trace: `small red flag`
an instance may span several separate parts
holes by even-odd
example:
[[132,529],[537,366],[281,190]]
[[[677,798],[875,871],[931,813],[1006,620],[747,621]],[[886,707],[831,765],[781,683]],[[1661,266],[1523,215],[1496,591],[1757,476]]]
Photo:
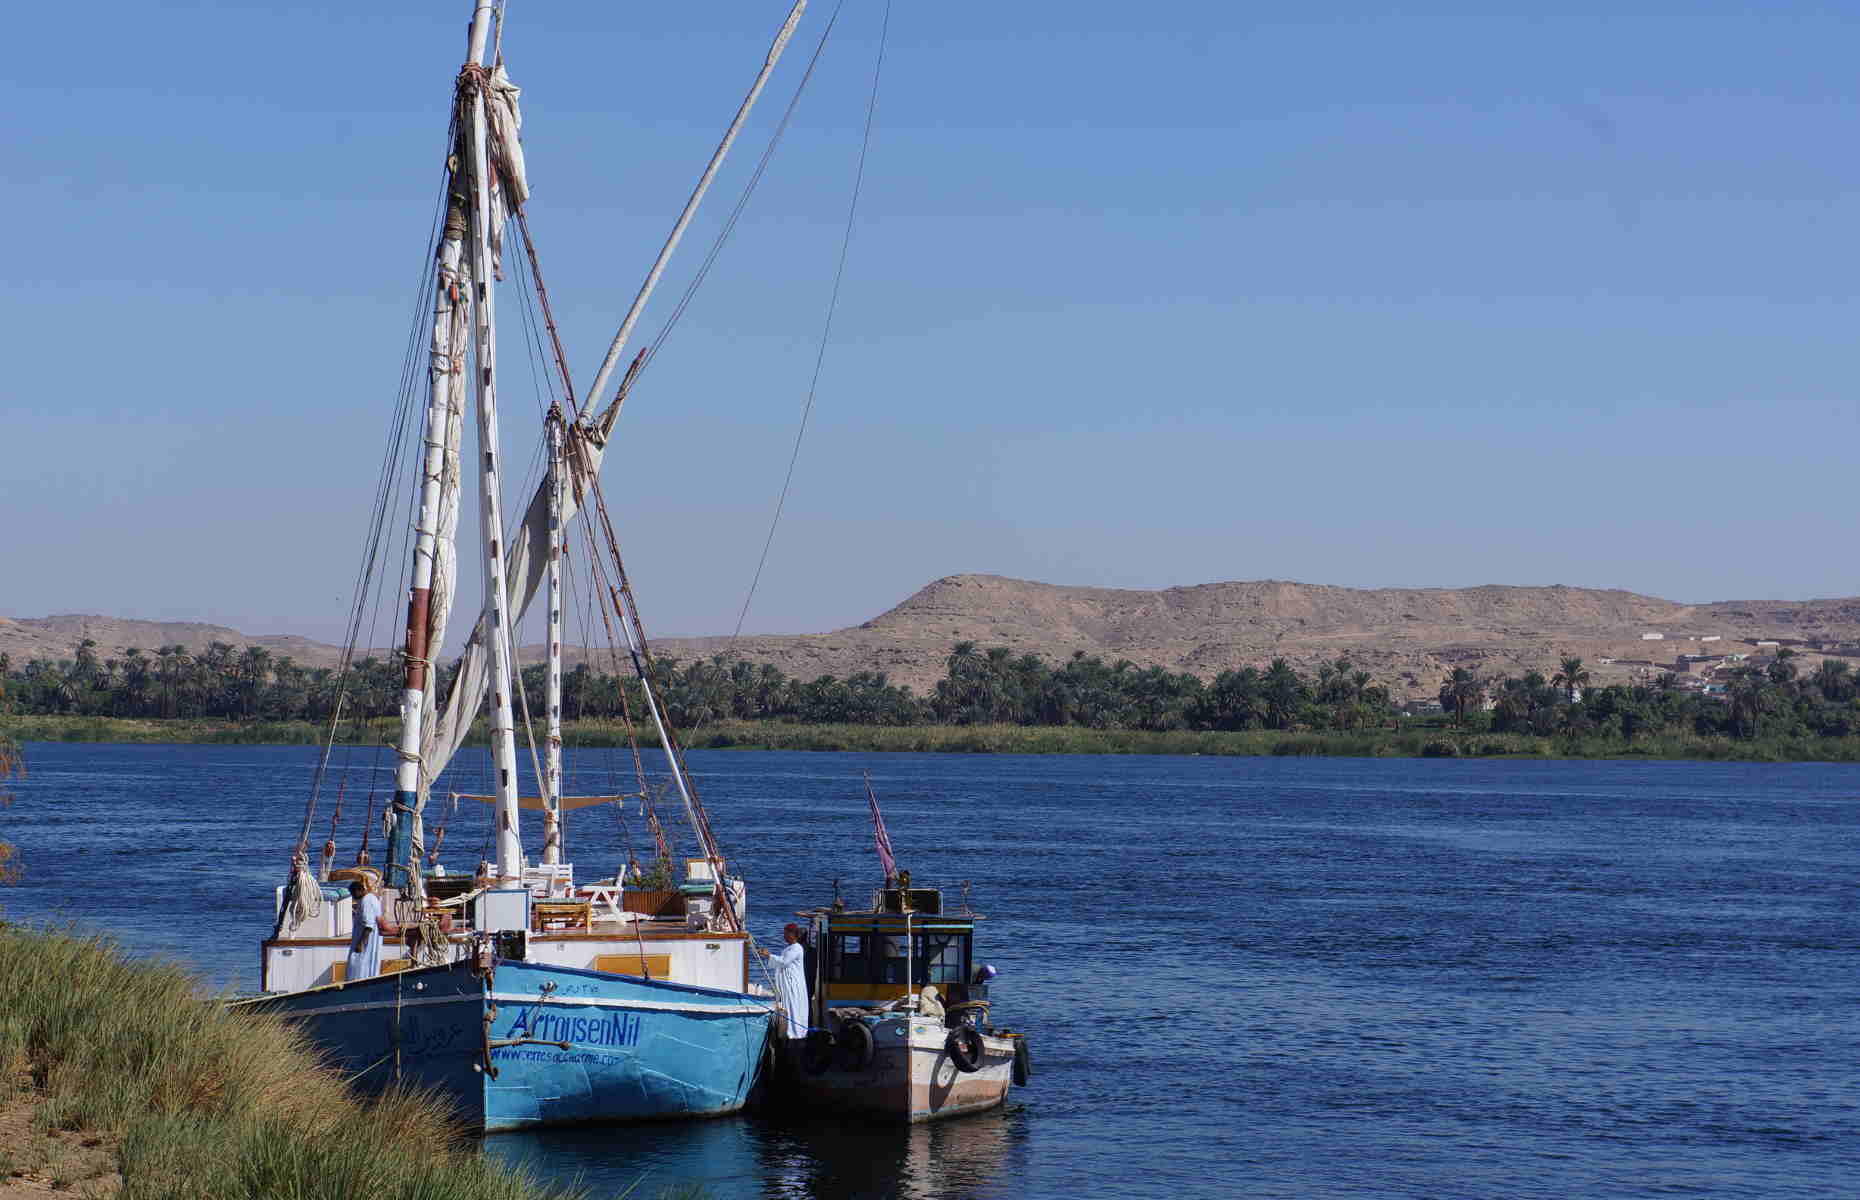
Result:
[[876,797],[867,774],[865,780],[869,803],[874,824],[876,848],[888,883],[896,874],[896,866],[891,844]]

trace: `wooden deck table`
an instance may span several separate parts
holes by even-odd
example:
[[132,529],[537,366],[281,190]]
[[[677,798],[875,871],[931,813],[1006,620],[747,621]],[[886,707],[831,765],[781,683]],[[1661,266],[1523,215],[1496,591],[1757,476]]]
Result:
[[532,901],[532,911],[535,928],[539,931],[548,929],[553,922],[569,927],[590,931],[592,922],[592,904],[586,900],[549,899]]

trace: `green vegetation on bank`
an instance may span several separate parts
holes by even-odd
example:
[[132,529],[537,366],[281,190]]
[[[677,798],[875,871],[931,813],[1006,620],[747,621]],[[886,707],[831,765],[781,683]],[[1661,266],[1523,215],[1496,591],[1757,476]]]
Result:
[[0,1148],[5,1174],[26,1174],[76,1194],[118,1182],[125,1200],[212,1197],[374,1197],[380,1200],[510,1200],[574,1196],[493,1164],[457,1133],[433,1099],[409,1092],[360,1101],[281,1022],[232,1014],[198,990],[197,981],[175,966],[129,962],[106,941],[0,926],[0,994],[7,998],[0,1024],[0,1111],[25,1114],[25,1135]]
[[[1860,761],[1860,738],[1780,737],[1742,739],[1677,731],[1635,737],[1539,735],[1491,730],[1489,721],[1473,719],[1463,729],[1442,718],[1404,720],[1397,727],[1359,730],[1140,731],[1006,725],[898,727],[727,720],[704,725],[682,738],[688,749],[1031,754],[1157,754],[1234,756],[1619,758],[1748,761]],[[328,732],[304,722],[245,725],[199,721],[131,721],[106,718],[25,717],[7,720],[15,737],[27,741],[317,745]],[[570,750],[626,746],[626,729],[620,722],[587,720],[565,726],[565,744]],[[391,746],[394,727],[383,719],[372,723],[363,740]],[[481,722],[471,741],[485,745]]]
[[[689,747],[1137,753],[1468,755],[1489,754],[1851,760],[1860,730],[1860,682],[1843,662],[1829,660],[1805,677],[1787,648],[1765,663],[1721,669],[1708,694],[1668,674],[1644,685],[1595,687],[1580,658],[1566,658],[1556,675],[1484,678],[1458,668],[1437,691],[1452,728],[1433,730],[1398,713],[1386,688],[1342,657],[1306,677],[1283,660],[1221,673],[1212,680],[1078,654],[1057,667],[1034,655],[955,644],[930,696],[920,697],[873,671],[801,682],[767,664],[654,658],[651,667],[663,711]],[[396,716],[400,682],[391,664],[368,658],[344,673],[302,668],[253,646],[241,654],[221,643],[196,657],[176,646],[104,660],[87,640],[71,660],[14,666],[0,654],[0,716],[21,740],[313,743],[324,739],[332,712],[350,718],[339,740],[379,741]],[[638,680],[602,674],[583,664],[565,675],[562,705],[571,744],[622,744],[627,738],[623,714],[645,711]],[[545,710],[542,666],[522,671],[528,712]],[[442,671],[439,691],[448,692],[453,676]]]

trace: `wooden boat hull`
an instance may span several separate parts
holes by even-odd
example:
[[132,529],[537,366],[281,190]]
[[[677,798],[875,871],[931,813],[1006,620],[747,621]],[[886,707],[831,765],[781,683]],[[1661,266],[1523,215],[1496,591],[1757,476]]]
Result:
[[705,1117],[741,1110],[759,1074],[770,1027],[769,1003],[744,994],[560,966],[497,958],[487,972],[469,962],[406,970],[372,978],[239,1002],[238,1007],[279,1013],[302,1028],[332,1064],[367,1092],[401,1082],[431,1089],[453,1101],[462,1124],[487,1132],[565,1124]]
[[865,1114],[901,1123],[918,1123],[983,1111],[1001,1105],[1011,1084],[1016,1039],[984,1034],[984,1053],[977,1071],[961,1072],[945,1046],[948,1033],[941,1021],[919,1017],[890,1017],[867,1023],[873,1034],[874,1050],[870,1065],[858,1070],[838,1056],[824,1071],[810,1072],[805,1064],[797,1064],[798,1092],[808,1106]]

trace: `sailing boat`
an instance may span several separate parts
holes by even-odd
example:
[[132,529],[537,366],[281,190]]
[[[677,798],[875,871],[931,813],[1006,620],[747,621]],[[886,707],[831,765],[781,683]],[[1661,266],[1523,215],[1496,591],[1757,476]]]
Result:
[[[354,867],[333,868],[334,831],[313,874],[307,844],[324,768],[320,767],[287,884],[277,890],[274,933],[262,943],[261,995],[234,1006],[277,1013],[300,1026],[361,1089],[409,1084],[446,1096],[465,1125],[489,1132],[560,1123],[713,1115],[741,1109],[762,1069],[771,1024],[771,1001],[751,991],[742,881],[731,877],[656,695],[645,636],[599,491],[598,470],[616,415],[642,360],[636,359],[607,409],[578,410],[523,211],[528,195],[516,88],[503,67],[501,5],[473,0],[468,59],[456,78],[443,218],[434,258],[426,406],[411,561],[397,773],[386,825],[385,873],[360,854]],[[603,620],[621,630],[680,801],[699,843],[680,884],[646,897],[627,891],[623,871],[595,886],[578,886],[561,855],[561,813],[576,806],[650,799],[643,774],[635,797],[561,796],[562,530],[577,513],[606,539],[611,561],[600,570]],[[520,232],[570,410],[553,407],[545,424],[548,474],[505,545],[498,453],[495,293],[510,225]],[[473,876],[442,876],[425,844],[425,812],[434,782],[487,702],[492,756],[495,855]],[[432,657],[443,643],[454,591],[463,416],[468,389],[476,406],[485,607],[442,706]],[[518,688],[511,634],[548,576],[547,766],[539,771],[540,797],[519,797],[512,693]],[[752,87],[611,344],[588,397],[602,395],[646,299],[797,25],[806,0],[796,0]],[[407,947],[385,947],[379,975],[346,977],[355,906],[343,884],[360,878],[401,920]],[[518,827],[524,809],[543,815],[541,862],[526,862]]]

